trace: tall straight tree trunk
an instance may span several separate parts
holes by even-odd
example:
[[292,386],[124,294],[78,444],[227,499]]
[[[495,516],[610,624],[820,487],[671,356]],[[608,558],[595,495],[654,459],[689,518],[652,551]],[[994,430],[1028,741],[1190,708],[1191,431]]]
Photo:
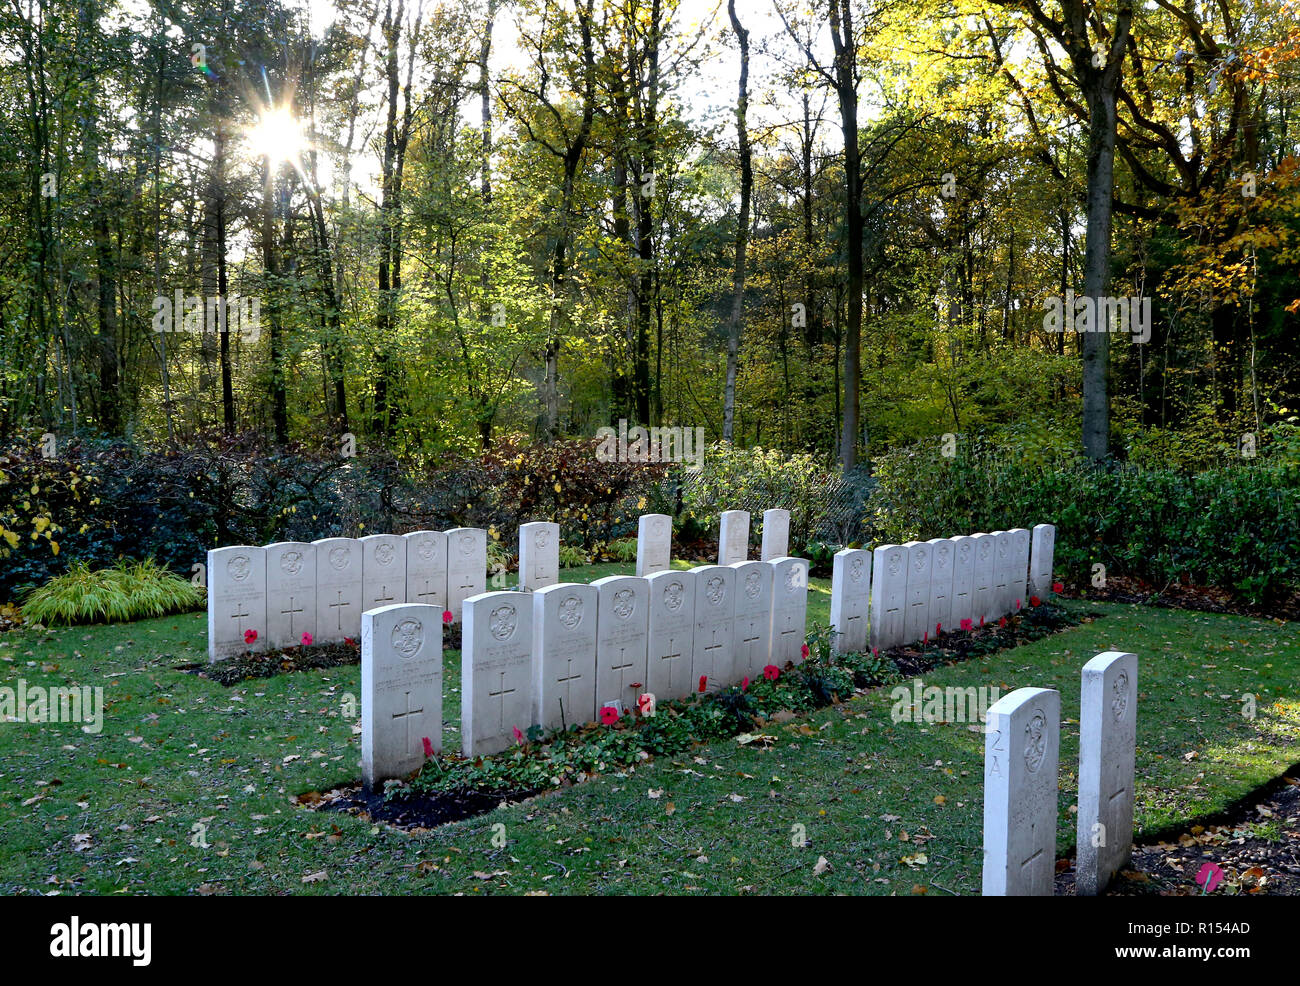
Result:
[[380,213],[380,254],[377,279],[378,292],[373,353],[376,365],[373,392],[371,427],[376,434],[387,436],[391,434],[393,425],[389,404],[392,384],[391,351],[395,326],[395,288],[392,277],[396,223],[397,112],[400,85],[398,40],[400,35],[403,3],[399,0],[395,16],[390,0],[383,24],[383,34],[386,40],[386,55],[387,109],[384,133]]
[[[1085,295],[1099,302],[1108,292],[1111,231],[1113,210],[1113,167],[1116,137],[1116,93],[1113,85],[1109,87],[1098,86],[1087,94],[1090,118],[1087,163],[1087,209],[1085,255]],[[1100,324],[1099,317],[1082,338],[1083,380],[1082,439],[1085,452],[1094,462],[1105,459],[1109,453],[1109,400],[1108,383],[1109,327]]]
[[[492,132],[491,103],[489,64],[495,15],[498,8],[498,0],[489,0],[478,62],[481,129],[482,164],[481,185],[481,197],[485,207],[492,202],[491,175]],[[485,267],[483,273],[485,285],[487,274]]]
[[566,318],[568,258],[572,238],[574,203],[578,173],[590,138],[595,110],[595,65],[591,27],[593,0],[587,0],[585,8],[580,1],[575,4],[582,41],[583,78],[582,115],[575,134],[570,139],[566,133],[561,161],[562,171],[559,228],[553,253],[551,280],[551,304],[547,337],[544,349],[543,410],[543,440],[550,442],[557,437],[559,425],[559,360]]
[[[1114,191],[1114,162],[1117,119],[1116,106],[1122,66],[1133,15],[1133,0],[1119,0],[1114,23],[1107,36],[1102,33],[1090,0],[1060,0],[1061,20],[1054,19],[1034,0],[1016,0],[1068,55],[1075,80],[1088,110],[1086,232],[1084,256],[1084,294],[1096,305],[1108,290]],[[1082,442],[1087,457],[1098,462],[1109,456],[1108,328],[1095,319],[1080,341],[1083,361]],[[1095,43],[1089,40],[1089,24],[1099,37]],[[997,0],[1007,6],[1013,0]],[[1048,69],[1059,71],[1053,63]]]
[[835,55],[835,87],[839,103],[844,147],[847,224],[847,303],[844,354],[844,397],[840,443],[840,464],[846,472],[857,464],[857,440],[860,416],[861,334],[864,280],[863,261],[864,225],[861,208],[861,171],[858,132],[858,98],[856,82],[856,40],[853,29],[851,0],[830,0],[830,23]]
[[747,120],[749,56],[748,31],[743,28],[735,11],[735,0],[728,0],[728,14],[739,45],[741,59],[738,97],[736,114],[741,178],[740,188],[741,196],[736,236],[732,304],[728,330],[726,378],[724,400],[723,439],[729,442],[733,441],[737,368],[742,326],[743,302],[746,274],[746,253],[749,229],[750,199],[753,185],[752,154],[747,129]]
[[279,287],[277,282],[279,271],[275,247],[274,206],[273,208],[275,174],[269,157],[264,159],[261,239],[267,312],[270,325],[270,346],[272,417],[275,441],[280,444],[287,443],[288,437],[287,399],[284,377],[282,328],[278,300]]
[[646,42],[647,74],[641,85],[645,95],[638,94],[641,123],[638,134],[641,154],[641,186],[635,192],[637,224],[636,239],[641,276],[637,302],[634,344],[633,397],[637,421],[648,422],[650,414],[649,355],[650,324],[653,308],[651,290],[656,281],[652,275],[655,263],[653,215],[656,179],[657,106],[659,91],[659,33],[662,20],[662,0],[652,0]]
[[[219,333],[223,420],[224,434],[233,435],[237,429],[233,391],[233,374],[228,324],[225,314],[225,305],[228,295],[226,245],[226,181],[225,164],[227,140],[226,131],[226,72],[228,67],[224,58],[217,79],[216,109],[217,117],[214,144],[214,157],[213,180],[215,184],[216,260],[218,305],[218,324],[216,328]],[[227,36],[228,20],[223,6],[223,37]]]

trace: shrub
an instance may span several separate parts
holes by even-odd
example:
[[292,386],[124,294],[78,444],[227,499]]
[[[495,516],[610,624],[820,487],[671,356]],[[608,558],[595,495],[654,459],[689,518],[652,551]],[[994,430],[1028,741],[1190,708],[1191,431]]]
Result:
[[149,560],[134,563],[123,561],[110,568],[92,571],[85,562],[74,563],[68,572],[52,579],[45,585],[28,593],[23,603],[23,615],[26,621],[47,624],[67,624],[126,621],[195,609],[203,603],[204,596],[200,589]]
[[750,532],[752,542],[757,545],[761,531],[761,511],[778,507],[790,510],[791,551],[800,554],[811,539],[843,544],[851,542],[859,529],[863,507],[871,481],[857,474],[847,477],[808,453],[790,454],[777,449],[737,448],[723,441],[709,446],[700,472],[686,474],[682,486],[682,504],[698,517],[707,518],[715,535],[720,512],[737,508],[750,511],[754,518]]
[[1140,578],[1158,586],[1177,581],[1211,585],[1231,590],[1255,605],[1273,600],[1300,587],[1300,489],[1288,460],[1281,456],[1195,472],[1112,463],[1100,468],[1083,460],[1047,458],[1034,463],[982,436],[963,437],[953,458],[945,458],[936,439],[883,455],[876,463],[879,486],[871,500],[866,532],[871,543],[894,543],[1053,522],[1057,526],[1055,569],[1077,584],[1089,586],[1095,564],[1104,564],[1107,574]]
[[561,544],[559,548],[559,560],[560,566],[566,568],[583,566],[589,564],[589,558],[581,549],[567,544]]

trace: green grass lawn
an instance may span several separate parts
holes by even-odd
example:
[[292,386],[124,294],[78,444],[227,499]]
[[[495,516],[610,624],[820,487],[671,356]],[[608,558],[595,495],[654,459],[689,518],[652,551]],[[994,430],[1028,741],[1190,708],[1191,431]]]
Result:
[[[8,633],[0,637],[0,685],[102,685],[107,705],[103,732],[90,736],[71,724],[0,723],[0,892],[8,893],[765,893],[980,893],[983,736],[966,724],[892,723],[889,687],[765,730],[779,738],[771,748],[722,742],[429,832],[408,834],[346,815],[297,808],[291,797],[358,779],[359,725],[342,715],[345,697],[360,695],[359,666],[282,675],[227,688],[173,668],[206,657],[205,615],[189,614],[122,625]],[[1146,834],[1219,810],[1300,759],[1300,642],[1292,624],[1123,605],[1074,606],[1103,616],[1045,640],[926,675],[926,685],[1051,686],[1063,693],[1059,855],[1073,843],[1080,667],[1100,650],[1125,649],[1139,654],[1137,825]],[[458,714],[459,653],[448,651],[445,712],[453,727]],[[829,582],[813,579],[809,621],[828,620]],[[630,565],[599,565],[563,573],[577,581],[632,571]],[[1241,715],[1246,692],[1259,696],[1254,720]],[[813,873],[820,855],[830,869]]]

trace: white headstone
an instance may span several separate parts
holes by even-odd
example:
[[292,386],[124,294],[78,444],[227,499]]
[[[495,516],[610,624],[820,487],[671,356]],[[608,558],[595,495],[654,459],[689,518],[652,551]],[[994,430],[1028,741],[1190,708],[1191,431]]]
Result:
[[1029,585],[1030,593],[1046,600],[1053,584],[1055,526],[1050,524],[1038,524],[1033,527],[1031,542],[1030,582]]
[[1014,613],[1029,607],[1027,588],[1027,580],[1030,555],[1031,536],[1027,529],[1017,528],[1008,532],[1011,536],[1011,555],[1010,559],[1011,573],[1008,585],[1011,602],[1009,611]]
[[694,691],[692,681],[696,575],[689,571],[667,570],[647,575],[649,616],[648,620],[649,642],[646,691],[664,701],[686,697]]
[[700,679],[704,678],[706,692],[716,692],[740,680],[735,675],[734,621],[735,605],[735,570],[727,565],[704,565],[691,569],[696,576],[695,613],[692,675],[697,691]]
[[462,752],[467,757],[495,754],[516,743],[515,729],[524,735],[533,721],[532,683],[532,601],[529,594],[509,591],[479,593],[463,601],[461,726]]
[[748,561],[732,564],[735,571],[734,588],[735,607],[733,636],[734,640],[733,683],[748,677],[755,680],[771,662],[771,649],[773,598],[773,572],[771,564],[760,561]]
[[363,603],[366,610],[405,602],[406,580],[406,558],[407,544],[403,536],[390,534],[374,534],[360,538],[363,554]]
[[362,588],[362,549],[358,540],[350,538],[327,538],[313,542],[316,549],[317,617],[318,642],[338,642],[347,638],[359,640],[363,607]]
[[832,586],[829,621],[836,633],[832,649],[839,654],[860,653],[866,650],[868,641],[869,609],[871,594],[871,571],[872,553],[865,549],[844,549],[835,553],[833,560]]
[[[211,550],[207,554],[207,570],[208,651],[210,663],[250,651],[257,652],[265,649],[268,636],[266,622],[266,552],[263,547],[245,546],[232,546]],[[245,641],[248,630],[256,631],[258,637],[250,643]]]
[[1054,887],[1057,808],[1060,694],[1053,689],[1020,688],[1001,698],[988,709],[986,721],[983,825],[984,831],[983,896],[1052,896]]
[[549,730],[584,724],[595,719],[597,614],[597,591],[591,584],[559,583],[535,591],[532,595],[533,613],[533,678],[534,710],[532,721]]
[[992,533],[994,550],[993,595],[993,613],[990,619],[996,619],[1011,613],[1014,607],[1011,583],[1014,570],[1013,555],[1013,537],[1010,531],[996,531]]
[[607,576],[591,583],[598,591],[597,613],[596,712],[609,705],[627,713],[635,707],[640,695],[647,692],[648,615],[649,603],[647,579],[630,576]]
[[960,535],[953,538],[953,583],[951,599],[951,618],[953,630],[960,630],[964,620],[971,620],[972,630],[978,621],[974,613],[974,594],[975,550],[976,542],[971,536]]
[[371,790],[380,786],[384,780],[403,777],[420,767],[425,759],[424,739],[428,740],[436,754],[442,751],[442,609],[427,604],[395,604],[366,611],[362,617],[361,641],[362,723],[361,742],[363,783]]
[[1138,667],[1136,654],[1110,651],[1099,654],[1083,665],[1081,689],[1079,793],[1077,828],[1076,894],[1094,897],[1104,891],[1111,878],[1130,862],[1133,828]]
[[872,648],[881,651],[901,645],[904,641],[907,571],[907,549],[901,545],[883,544],[873,550],[870,641]]
[[995,558],[995,535],[987,533],[977,533],[971,536],[974,547],[974,562],[972,604],[972,618],[975,626],[994,621],[1000,614],[995,614],[994,578]]
[[912,541],[904,545],[908,558],[906,611],[904,633],[904,641],[909,644],[921,642],[933,636],[934,626],[929,618],[930,584],[932,569],[932,552],[929,543]]
[[475,528],[455,528],[446,532],[448,541],[447,588],[447,609],[453,613],[453,623],[461,620],[464,601],[472,596],[484,593],[486,586],[487,556],[486,551],[486,531]]
[[417,531],[404,535],[407,545],[407,580],[406,597],[409,602],[436,606],[440,612],[447,610],[447,538],[445,533],[436,531]]
[[928,542],[931,548],[931,584],[928,611],[930,639],[937,637],[940,632],[950,632],[957,629],[951,617],[954,570],[954,556],[953,545],[951,539],[935,538]]
[[806,637],[806,623],[809,565],[806,559],[786,557],[767,563],[773,566],[773,629],[772,664],[783,668],[787,662],[802,663]]
[[761,553],[761,561],[770,561],[789,555],[789,540],[790,512],[785,509],[776,508],[763,511],[763,518]]
[[519,585],[534,591],[559,582],[559,552],[560,528],[558,524],[549,522],[533,522],[519,526]]
[[272,648],[296,647],[303,645],[305,633],[314,643],[317,636],[316,550],[313,544],[301,542],[276,542],[266,546],[267,585],[267,614],[266,619],[268,646]]
[[647,514],[639,517],[636,571],[636,576],[648,576],[655,572],[664,571],[671,568],[672,523],[671,517],[662,514]]
[[750,517],[748,511],[736,510],[722,512],[720,519],[719,550],[718,564],[723,566],[746,560],[748,556]]

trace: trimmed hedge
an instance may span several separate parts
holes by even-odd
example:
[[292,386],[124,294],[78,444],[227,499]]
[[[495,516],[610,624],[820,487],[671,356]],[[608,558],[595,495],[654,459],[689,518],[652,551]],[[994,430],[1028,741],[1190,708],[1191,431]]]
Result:
[[1057,525],[1055,571],[1079,585],[1090,585],[1095,564],[1104,564],[1107,575],[1137,577],[1159,586],[1173,582],[1227,588],[1254,605],[1273,601],[1300,589],[1300,489],[1295,464],[1286,459],[1258,460],[1196,472],[1112,464],[1100,468],[1081,460],[1037,462],[980,438],[962,438],[953,457],[944,458],[940,440],[926,441],[885,455],[876,462],[879,486],[869,501],[868,539],[879,544],[1049,523]]

